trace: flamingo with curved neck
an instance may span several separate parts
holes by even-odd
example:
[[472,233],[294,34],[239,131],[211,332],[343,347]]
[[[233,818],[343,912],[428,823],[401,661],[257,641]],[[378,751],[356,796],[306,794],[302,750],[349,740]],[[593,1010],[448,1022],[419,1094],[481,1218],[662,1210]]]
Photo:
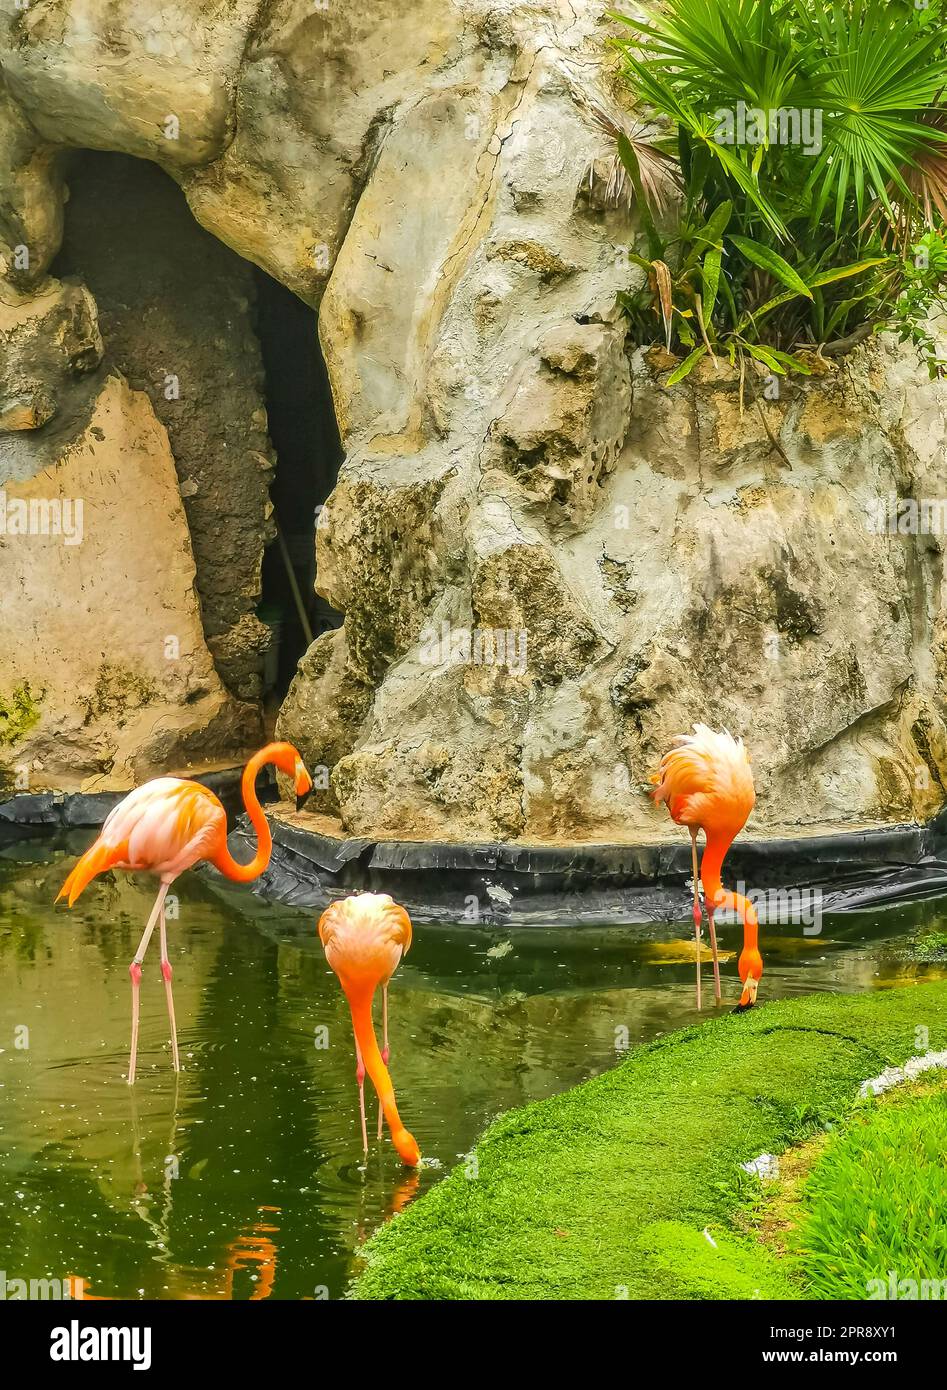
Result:
[[[737,969],[744,988],[737,1008],[740,1012],[755,1005],[763,964],[758,947],[758,919],[752,903],[743,895],[723,889],[721,878],[722,863],[736,835],[742,830],[755,803],[755,791],[749,757],[741,739],[734,739],[727,730],[719,733],[702,724],[694,724],[694,734],[678,736],[673,747],[662,759],[658,773],[652,776],[654,801],[665,802],[675,823],[686,825],[691,833],[693,877],[693,915],[697,953],[697,1008],[701,1008],[700,943],[702,916],[698,893],[698,882],[703,886],[713,960],[715,999],[719,1004],[721,995],[718,951],[713,913],[718,910],[734,910],[743,926],[744,942]],[[706,841],[698,876],[697,835],[703,829]]]
[[255,855],[246,865],[235,861],[228,848],[226,812],[216,795],[201,783],[169,777],[153,779],[130,793],[110,812],[97,839],[77,862],[56,898],[67,897],[70,909],[92,879],[107,869],[144,870],[159,875],[159,891],[129,970],[132,986],[132,1033],[128,1083],[135,1081],[139,1024],[141,965],[155,927],[159,925],[161,961],[170,1024],[173,1066],[176,1073],[180,1067],[172,988],[172,968],[168,957],[164,903],[169,887],[180,874],[200,861],[208,861],[233,881],[247,883],[258,877],[268,865],[272,847],[272,835],[255,790],[256,776],[265,765],[273,765],[293,779],[297,798],[307,795],[313,784],[298,752],[288,743],[270,743],[254,755],[247,764],[241,781],[244,805],[258,837]]
[[[389,1057],[387,988],[393,973],[411,945],[412,929],[407,911],[386,894],[361,893],[332,903],[320,917],[317,928],[329,965],[337,975],[349,1005],[355,1038],[356,1065],[363,1150],[367,1155],[368,1147],[363,1081],[367,1072],[378,1094],[380,1106],[378,1136],[382,1135],[381,1114],[387,1121],[394,1146],[406,1166],[417,1167],[421,1154],[416,1140],[401,1121],[388,1068]],[[383,993],[383,1050],[379,1052],[372,1017],[372,1000],[379,985]]]

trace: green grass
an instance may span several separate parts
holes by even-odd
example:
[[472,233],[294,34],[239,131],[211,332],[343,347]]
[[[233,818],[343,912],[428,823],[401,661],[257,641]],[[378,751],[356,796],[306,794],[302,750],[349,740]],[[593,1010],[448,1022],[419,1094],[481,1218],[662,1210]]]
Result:
[[923,961],[934,961],[947,959],[947,932],[940,930],[930,930],[915,938],[913,952],[914,958]]
[[799,1297],[803,1294],[773,1250],[736,1226],[758,1181],[741,1172],[740,1164],[765,1151],[776,1152],[851,1113],[861,1081],[915,1053],[915,1029],[925,1025],[933,1050],[947,1046],[947,984],[938,983],[859,996],[817,996],[767,1005],[671,1035],[636,1051],[620,1066],[560,1096],[505,1114],[485,1132],[471,1160],[375,1234],[364,1249],[368,1264],[351,1293],[363,1299],[615,1299]]
[[947,1171],[943,1165],[947,1146],[947,1090],[934,1093],[870,1103],[870,1108],[856,1113],[818,1161],[803,1188],[802,1199],[807,1212],[795,1234],[802,1275],[812,1297],[833,1300],[866,1298],[872,1280],[880,1280],[887,1290],[889,1271],[895,1271],[898,1280],[944,1280],[947,1285]]

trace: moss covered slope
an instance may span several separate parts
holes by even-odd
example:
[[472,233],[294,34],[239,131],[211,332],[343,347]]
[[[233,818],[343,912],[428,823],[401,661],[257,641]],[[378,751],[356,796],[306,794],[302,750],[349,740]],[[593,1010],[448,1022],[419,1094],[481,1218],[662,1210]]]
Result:
[[741,1164],[765,1151],[776,1152],[812,1131],[813,1122],[838,1118],[851,1108],[861,1081],[921,1050],[916,1029],[925,1028],[930,1049],[947,1047],[947,983],[859,996],[820,995],[765,1005],[746,1015],[727,1015],[638,1049],[619,1067],[567,1093],[504,1115],[487,1130],[470,1161],[375,1235],[366,1248],[369,1264],[353,1290],[356,1297],[449,1299],[722,1298],[799,1296],[771,1252],[733,1231],[729,1220],[740,1200]]
[[[864,1298],[873,1281],[880,1279],[887,1289],[890,1271],[917,1284],[935,1280],[947,1290],[947,1174],[943,1165],[947,1146],[947,1093],[941,1081],[900,1089],[851,1116],[845,1127],[821,1155],[805,1183],[800,1225],[795,1234],[795,1247],[801,1251],[801,1270],[813,1297],[831,1300]],[[944,1298],[944,1291],[927,1296]],[[907,1297],[926,1296],[915,1291]]]

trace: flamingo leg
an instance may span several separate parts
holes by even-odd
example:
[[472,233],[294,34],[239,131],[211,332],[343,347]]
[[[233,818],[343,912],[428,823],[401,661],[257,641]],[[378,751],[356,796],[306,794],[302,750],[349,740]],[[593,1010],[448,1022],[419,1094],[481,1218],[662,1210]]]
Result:
[[707,909],[709,932],[713,961],[715,1003],[719,1005],[721,1001],[721,994],[719,960],[714,918],[714,908],[708,904]]
[[701,1011],[701,931],[702,917],[698,891],[699,877],[697,858],[697,830],[692,827],[690,831],[692,844],[693,902],[693,916],[695,931],[696,959],[696,1000],[697,1010]]
[[693,894],[693,917],[695,925],[699,926],[701,922],[701,909],[699,897],[699,877],[697,847],[697,830],[692,827],[690,831],[692,843],[692,872]]
[[[382,987],[383,1009],[383,1042],[382,1057],[384,1064],[388,1065],[390,1054],[388,1039],[388,987],[386,982]],[[381,1103],[379,1099],[377,1129],[377,1136],[379,1140],[383,1137],[383,1113]]]
[[135,1079],[139,1028],[141,965],[152,934],[159,917],[163,914],[163,904],[170,884],[162,883],[160,887],[150,916],[129,970],[132,986],[132,1027],[128,1083],[133,1086]]
[[700,957],[701,949],[701,928],[699,923],[695,922],[696,971],[696,1006],[698,1011],[702,1009],[701,990],[701,961]]
[[159,916],[160,934],[161,970],[164,981],[166,997],[170,1023],[173,1066],[176,1073],[181,1071],[180,1065],[172,986],[173,969],[168,958],[165,915],[163,901]]
[[357,1069],[356,1073],[359,1090],[359,1098],[361,1129],[363,1144],[363,1152],[367,1156],[368,1151],[367,1128],[364,1089],[365,1067],[357,1037],[355,1043],[357,1062]]

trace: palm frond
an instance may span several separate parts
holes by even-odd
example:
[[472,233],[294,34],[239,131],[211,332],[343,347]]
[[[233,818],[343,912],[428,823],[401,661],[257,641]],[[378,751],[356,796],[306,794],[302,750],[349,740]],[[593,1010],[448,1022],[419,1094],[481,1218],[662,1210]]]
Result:
[[[654,124],[637,123],[632,125],[608,114],[602,106],[590,101],[585,103],[596,122],[616,144],[622,135],[629,142],[637,159],[643,194],[655,214],[662,215],[680,195],[682,184],[679,164],[672,153],[656,142],[669,140]],[[610,156],[603,201],[609,206],[633,206],[636,192],[626,169],[616,152]]]

